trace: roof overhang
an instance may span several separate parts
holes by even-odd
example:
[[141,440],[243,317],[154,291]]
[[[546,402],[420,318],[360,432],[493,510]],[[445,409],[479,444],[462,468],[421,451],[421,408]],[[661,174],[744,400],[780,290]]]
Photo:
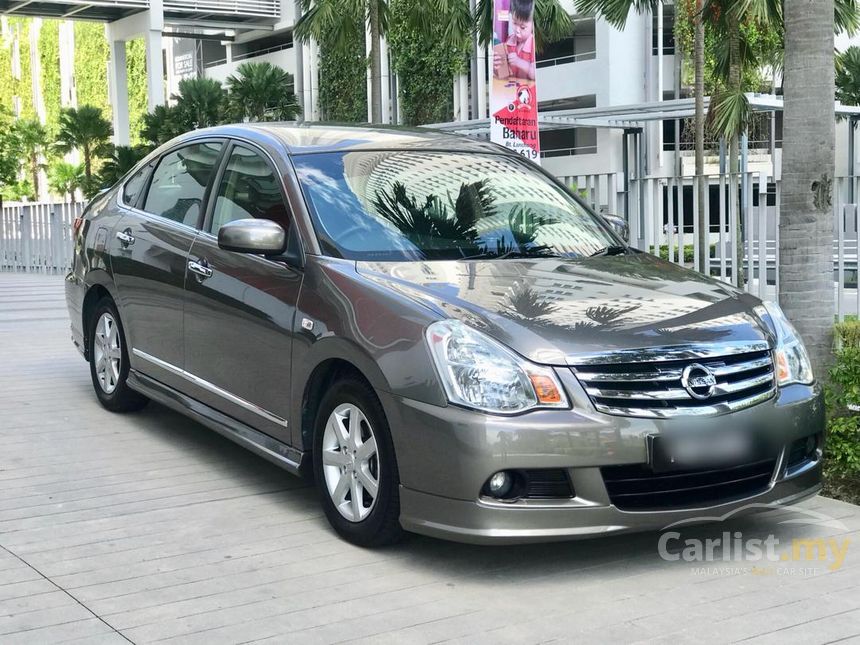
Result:
[[[539,124],[542,130],[582,127],[613,129],[642,129],[649,123],[670,120],[693,118],[695,114],[695,99],[690,98],[612,107],[583,108],[539,113]],[[475,136],[490,133],[490,118],[476,120],[432,124],[427,127]],[[784,97],[774,95],[747,94],[752,111],[760,112],[784,111]],[[860,117],[860,107],[843,105],[835,103],[834,109],[837,116],[844,117]],[[705,111],[709,109],[711,98],[705,97]]]

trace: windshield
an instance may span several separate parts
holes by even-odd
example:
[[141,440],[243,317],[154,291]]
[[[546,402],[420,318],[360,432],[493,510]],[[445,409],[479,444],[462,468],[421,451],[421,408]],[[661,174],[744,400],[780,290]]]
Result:
[[354,260],[388,261],[568,257],[588,257],[621,243],[578,202],[541,173],[520,160],[502,155],[424,151],[364,151],[358,152],[313,154],[293,157],[324,254]]

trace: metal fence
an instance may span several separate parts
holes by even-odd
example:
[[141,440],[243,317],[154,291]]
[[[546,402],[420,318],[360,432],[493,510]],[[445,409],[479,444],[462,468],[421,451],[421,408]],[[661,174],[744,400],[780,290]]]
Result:
[[[743,269],[745,289],[763,299],[775,299],[778,289],[779,208],[782,182],[764,173],[750,173],[696,177],[654,177],[632,180],[626,186],[622,172],[561,178],[598,212],[626,216],[630,229],[631,243],[638,248],[661,256],[677,264],[691,268],[699,266],[701,250],[698,237],[698,188],[700,181],[705,184],[705,218],[709,223],[707,251],[711,276],[730,283],[740,254]],[[842,177],[835,180],[833,199],[834,234],[833,253],[834,281],[839,319],[860,314],[860,290],[858,286],[858,249],[860,245],[860,227],[857,197],[860,193],[860,179]],[[743,245],[735,244],[739,235]]]
[[[690,268],[698,267],[701,252],[697,219],[699,182],[705,182],[705,216],[709,224],[707,251],[711,276],[730,283],[740,254],[744,277],[744,288],[763,299],[775,299],[778,288],[778,222],[781,182],[763,173],[707,176],[633,179],[627,185],[623,172],[560,178],[597,211],[626,216],[630,227],[631,243],[638,248],[661,256],[677,264]],[[83,204],[54,203],[3,206],[0,221],[0,270],[57,273],[66,272],[71,260],[73,220],[83,209]],[[834,185],[833,213],[834,221],[834,282],[839,319],[860,314],[860,290],[858,286],[858,250],[860,246],[860,226],[856,196],[860,195],[858,178],[838,178]],[[740,234],[742,248],[735,242]]]
[[25,204],[4,205],[0,214],[0,270],[45,273],[65,273],[70,265],[73,248],[73,239],[72,230],[74,219],[83,211],[83,203],[29,203]]

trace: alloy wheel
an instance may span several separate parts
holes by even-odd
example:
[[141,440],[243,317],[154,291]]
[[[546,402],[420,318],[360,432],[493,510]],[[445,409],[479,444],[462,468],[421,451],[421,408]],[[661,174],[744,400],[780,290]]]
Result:
[[95,371],[99,385],[106,394],[112,394],[118,386],[121,372],[122,350],[118,326],[113,316],[109,312],[104,312],[97,321],[94,337],[93,359],[95,366]]
[[322,444],[322,464],[328,494],[341,515],[350,522],[359,522],[365,519],[374,508],[379,492],[379,476],[380,472],[376,438],[367,417],[358,407],[352,404],[342,404],[334,409],[326,423]]

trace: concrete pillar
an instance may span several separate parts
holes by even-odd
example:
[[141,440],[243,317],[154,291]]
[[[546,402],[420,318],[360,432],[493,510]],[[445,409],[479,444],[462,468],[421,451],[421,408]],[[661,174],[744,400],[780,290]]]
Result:
[[475,85],[477,92],[477,113],[473,118],[479,119],[488,117],[488,86],[486,73],[488,64],[487,55],[487,49],[485,45],[478,44],[477,49],[477,65],[476,67],[477,81]]
[[147,86],[148,108],[150,112],[154,110],[156,106],[164,104],[164,74],[162,54],[162,37],[161,30],[150,29],[145,36],[146,48]]
[[[367,122],[371,124],[373,120],[372,109],[372,85],[371,68],[369,64],[367,67],[366,81],[367,87]],[[368,60],[370,60],[372,43],[372,38],[369,20],[365,20],[365,33],[366,55]]]
[[60,77],[61,97],[60,99],[62,107],[77,107],[74,79],[74,23],[68,19],[60,23],[59,48],[59,59]]
[[392,121],[391,102],[390,79],[390,67],[389,50],[386,37],[380,38],[381,68],[381,91],[382,107],[381,120],[383,124],[390,124]]
[[309,67],[310,73],[308,81],[309,95],[310,104],[309,109],[310,120],[315,121],[319,121],[320,117],[319,110],[319,45],[317,41],[313,40],[310,44],[309,59]]
[[110,58],[108,83],[112,110],[112,115],[115,145],[129,145],[130,137],[126,50],[126,41],[109,39],[109,52]]

